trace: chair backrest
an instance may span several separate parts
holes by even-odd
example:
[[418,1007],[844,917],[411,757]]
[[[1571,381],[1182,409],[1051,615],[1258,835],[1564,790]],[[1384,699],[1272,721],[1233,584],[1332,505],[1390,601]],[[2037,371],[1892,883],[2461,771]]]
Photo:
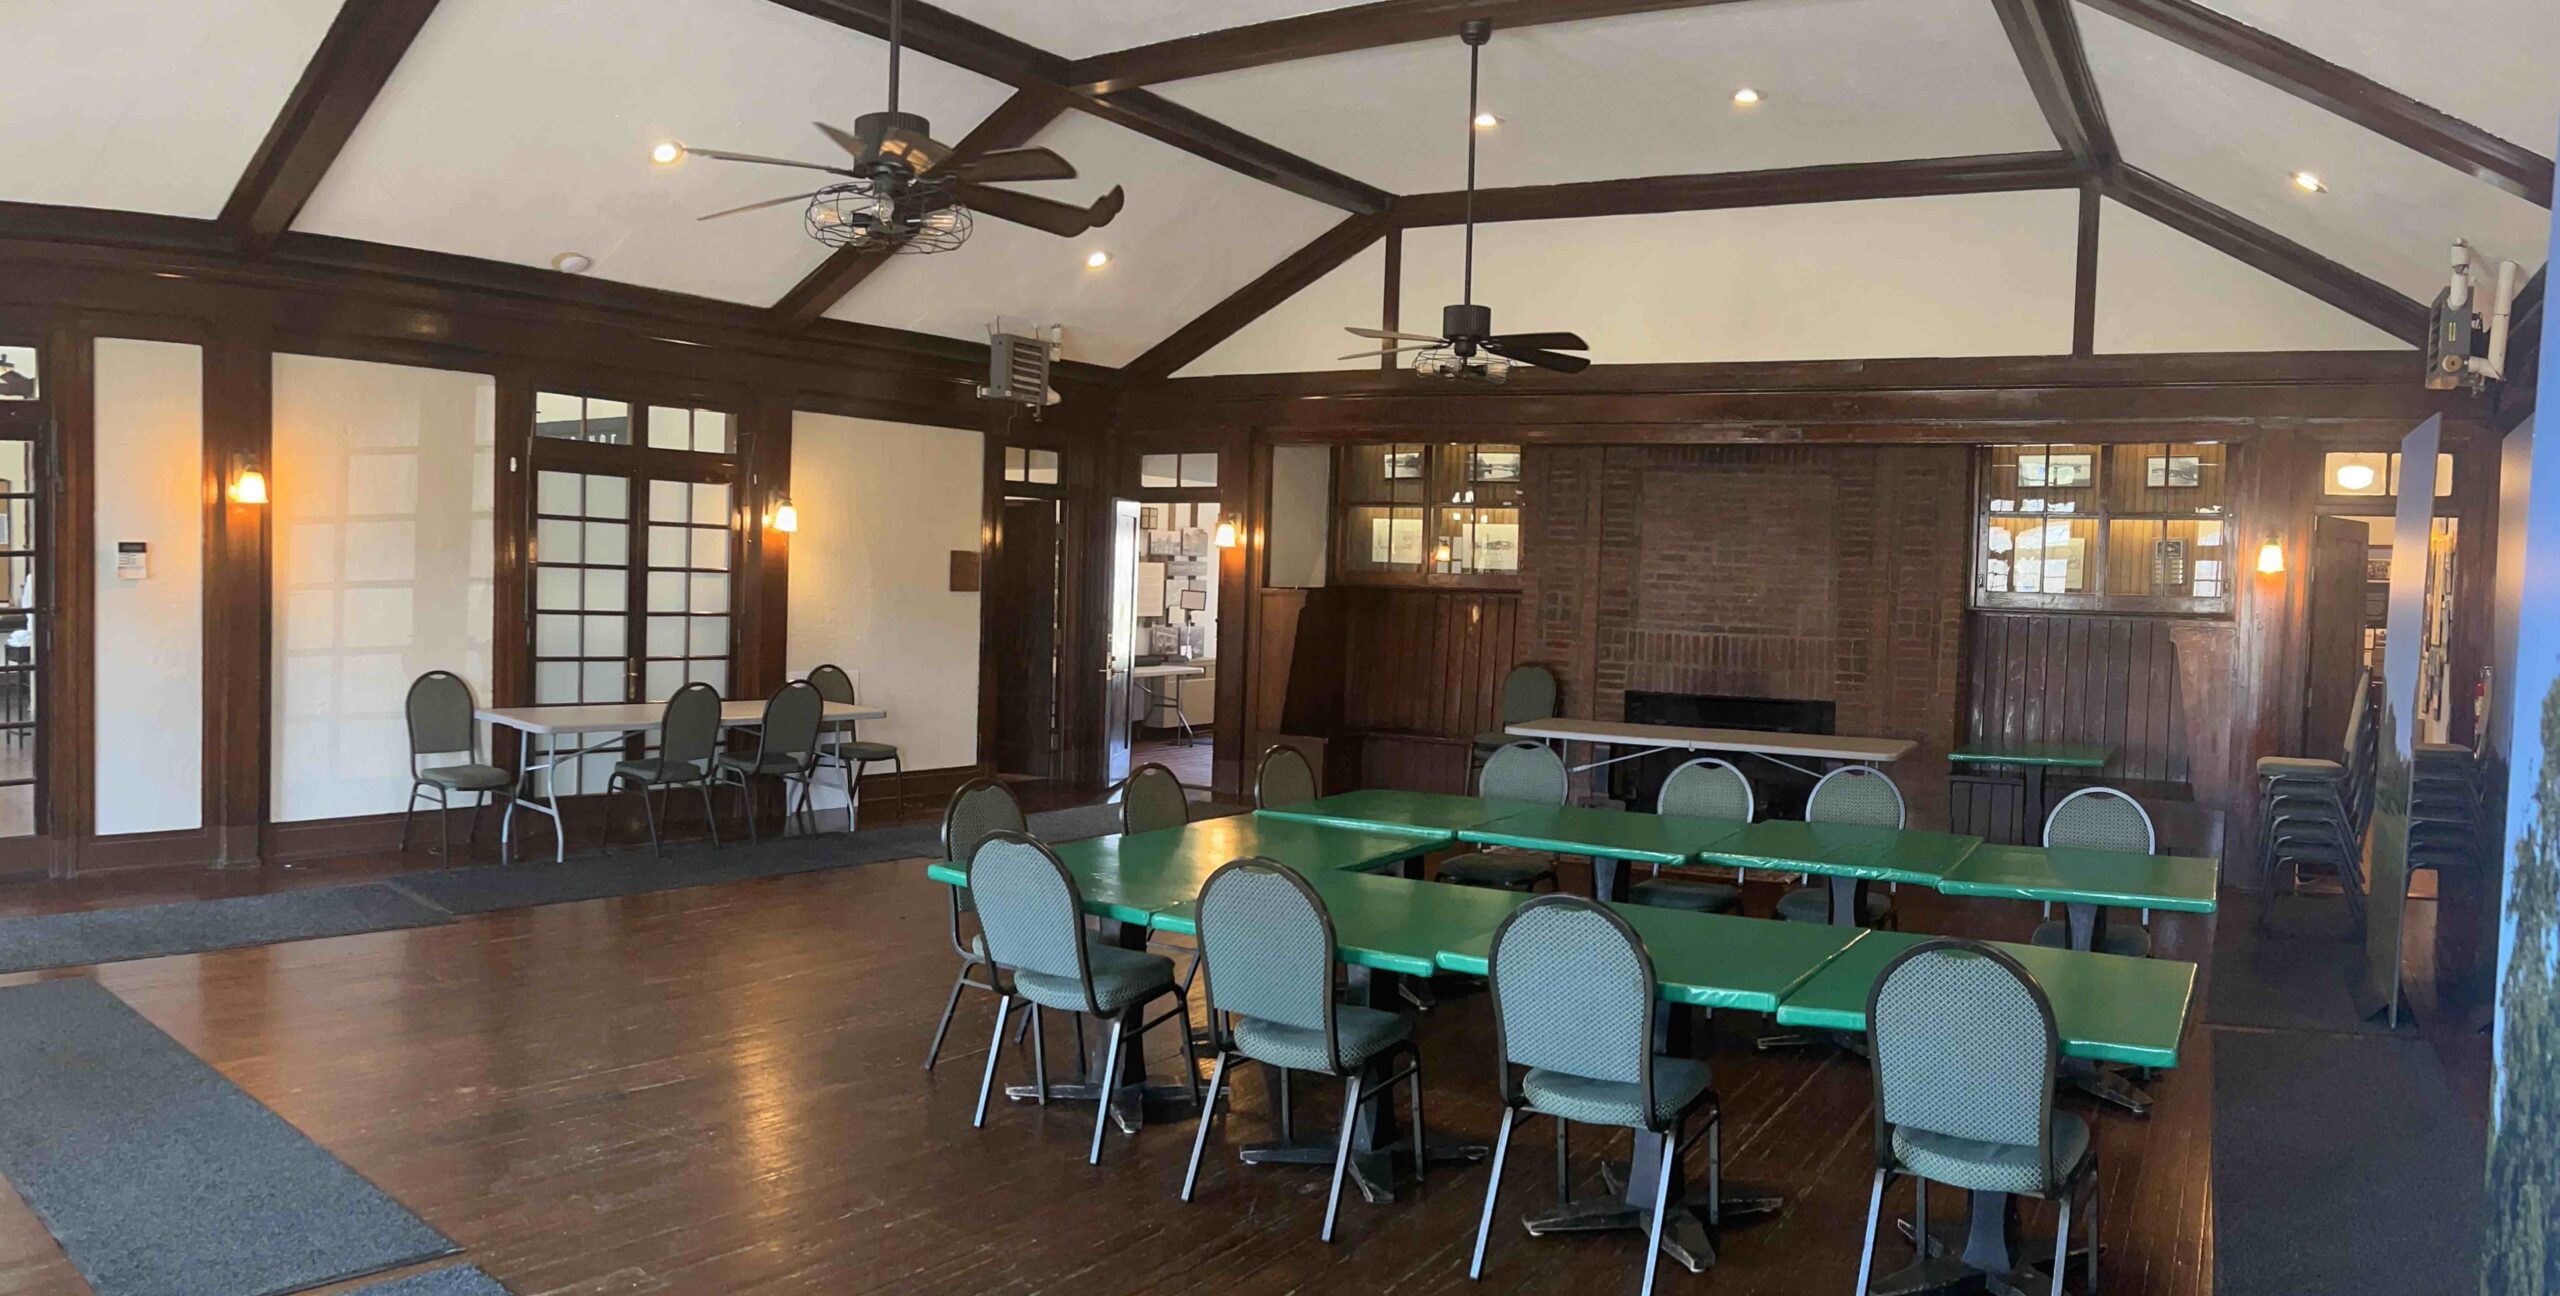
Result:
[[1514,667],[1506,676],[1502,685],[1500,718],[1503,725],[1553,718],[1557,710],[1558,685],[1554,674],[1545,666],[1532,663],[1522,663]]
[[1755,796],[1747,777],[1731,762],[1706,756],[1686,762],[1672,771],[1658,791],[1657,814],[1748,821],[1754,818]]
[[1259,809],[1275,809],[1315,799],[1318,794],[1313,771],[1302,752],[1284,744],[1275,744],[1264,751],[1259,764],[1255,784],[1255,803]]
[[705,682],[695,681],[680,688],[666,703],[660,735],[661,758],[666,761],[689,763],[706,769],[718,748],[721,730],[722,699],[717,689]]
[[1516,1097],[1509,1067],[1516,1065],[1606,1081],[1640,1084],[1644,1090],[1644,1111],[1650,1114],[1656,976],[1644,945],[1622,917],[1606,907],[1580,897],[1550,893],[1520,906],[1499,925],[1493,938],[1488,974],[1495,1011],[1504,1097]]
[[1805,813],[1807,822],[1842,823],[1899,829],[1905,825],[1905,804],[1898,788],[1887,775],[1871,767],[1853,765],[1840,767],[1821,777],[1808,797]]
[[1028,829],[1024,813],[1010,791],[994,779],[980,778],[965,783],[952,794],[942,819],[941,840],[943,859],[956,863],[968,861],[982,841],[999,832],[1023,833]]
[[2150,816],[2131,796],[2115,788],[2092,786],[2075,791],[2056,804],[2044,826],[2044,844],[2048,847],[2068,847],[2156,854],[2156,833]]
[[1562,805],[1568,797],[1568,776],[1562,759],[1546,746],[1532,742],[1518,742],[1497,750],[1487,759],[1479,775],[1479,796]]
[[798,680],[784,685],[766,704],[759,750],[766,756],[781,754],[799,757],[804,765],[814,757],[824,704],[823,698],[808,680]]
[[453,672],[437,670],[420,675],[409,688],[405,703],[411,756],[460,752],[477,755],[475,704],[469,684]]
[[1335,936],[1328,909],[1306,880],[1267,858],[1242,858],[1221,867],[1204,883],[1197,902],[1198,939],[1208,967],[1211,1012],[1231,1013],[1290,1027],[1323,1032],[1328,1060],[1341,1069],[1335,1030],[1333,979]]
[[851,704],[857,700],[854,683],[850,675],[842,668],[832,663],[818,665],[805,676],[824,701],[842,704]]
[[2012,957],[1978,941],[1935,939],[1911,947],[1886,965],[1869,994],[1868,1025],[1876,1099],[1875,1137],[1879,1161],[1889,1160],[1892,1127],[2038,1150],[2038,1165],[2051,1167],[2049,1144],[2058,1037],[2049,1000],[2031,974]]
[[1079,892],[1071,875],[1046,846],[1024,834],[999,830],[980,843],[967,862],[967,878],[990,959],[999,966],[1022,972],[1075,979],[1084,984],[1090,1002],[1090,981]]
[[1177,777],[1165,766],[1150,762],[1134,769],[1123,786],[1121,796],[1123,832],[1134,833],[1181,826],[1189,822],[1190,808],[1188,797]]

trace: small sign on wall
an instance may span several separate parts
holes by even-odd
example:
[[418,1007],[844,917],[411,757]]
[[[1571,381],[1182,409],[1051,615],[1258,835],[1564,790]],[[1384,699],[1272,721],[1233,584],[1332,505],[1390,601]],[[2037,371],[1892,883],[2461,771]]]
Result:
[[976,551],[951,551],[949,586],[951,592],[979,592],[981,588],[981,555]]
[[115,573],[119,580],[138,581],[147,578],[147,542],[133,541],[117,542]]

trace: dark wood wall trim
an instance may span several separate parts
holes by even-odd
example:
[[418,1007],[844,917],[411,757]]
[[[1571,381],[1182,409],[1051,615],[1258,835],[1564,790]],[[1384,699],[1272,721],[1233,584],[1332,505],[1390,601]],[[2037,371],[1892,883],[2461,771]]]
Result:
[[2412,344],[2423,343],[2429,326],[2430,308],[2389,287],[2136,167],[2117,167],[2101,176],[2102,189],[2111,198]]
[[1123,368],[1123,375],[1133,379],[1164,378],[1197,358],[1247,324],[1350,259],[1384,235],[1390,227],[1388,216],[1353,214],[1176,331]]
[[2072,354],[2076,357],[2094,356],[2100,255],[2100,232],[2103,198],[2097,187],[2092,184],[2083,186],[2080,193],[2075,258],[2073,335]]
[[438,0],[346,0],[217,219],[246,253],[262,254],[290,227],[435,9]]
[[2114,165],[2119,154],[2089,65],[2070,0],[1995,0],[1995,6],[2022,68],[2060,147],[2085,171],[2095,171]]
[[271,656],[270,507],[232,501],[228,488],[232,459],[241,454],[255,455],[261,464],[271,463],[272,358],[263,332],[245,329],[215,337],[205,356],[207,418],[204,439],[205,524],[204,555],[204,825],[213,836],[213,859],[220,864],[254,863],[260,856],[268,803]]
[[[2086,176],[2066,153],[2051,152],[1846,164],[1483,189],[1474,196],[1474,217],[1479,223],[1741,208],[1891,198],[2076,188]],[[1402,196],[1393,207],[1397,223],[1405,228],[1460,224],[1466,219],[1467,203],[1463,190]]]

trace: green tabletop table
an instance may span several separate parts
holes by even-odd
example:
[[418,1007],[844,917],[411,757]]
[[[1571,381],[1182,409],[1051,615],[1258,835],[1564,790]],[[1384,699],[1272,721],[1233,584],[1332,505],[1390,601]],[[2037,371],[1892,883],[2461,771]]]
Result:
[[1306,821],[1336,827],[1382,832],[1433,835],[1445,843],[1456,833],[1537,806],[1533,803],[1437,793],[1381,789],[1362,789],[1259,812],[1265,816]]
[[[2139,959],[2018,944],[1994,943],[2034,974],[2053,1005],[2064,1054],[2073,1058],[2159,1068],[2175,1068],[2193,992],[2195,965],[2177,960]],[[1925,935],[1871,931],[1784,998],[1775,1015],[1781,1024],[1833,1030],[1864,1031],[1867,996],[1884,965],[1900,952],[1931,938]]]
[[2044,786],[2046,772],[2051,769],[2098,771],[2113,758],[2113,748],[2101,744],[2057,742],[1973,744],[1953,750],[1948,758],[1953,765],[2012,765],[2020,768],[2023,775],[2022,793],[2013,818],[2012,842],[2031,845],[2036,839],[2030,833],[2041,828],[2041,816],[2045,813]]
[[[1113,834],[1051,846],[1076,880],[1088,914],[1143,928],[1159,910],[1190,901],[1214,869],[1243,856],[1264,856],[1307,874],[1340,869],[1374,869],[1427,853],[1444,842],[1410,834],[1380,834],[1257,815],[1241,815],[1197,821],[1181,827],[1136,834]],[[946,884],[965,885],[965,872],[952,863],[932,864],[927,875]]]
[[1460,842],[1584,856],[1593,859],[1596,892],[1605,899],[1624,898],[1619,864],[1679,865],[1690,862],[1704,849],[1733,837],[1746,827],[1738,821],[1575,806],[1540,806],[1522,810],[1458,832]]
[[2217,908],[2218,863],[2212,859],[2087,849],[1986,845],[1967,856],[1944,876],[1937,888],[1944,894],[2001,898],[2066,904],[2072,911],[2074,948],[2090,948],[2099,931],[2080,932],[2083,922],[2102,923],[2104,906],[2209,913]]
[[[1301,872],[1324,903],[1333,924],[1338,959],[1353,966],[1417,977],[1429,977],[1442,969],[1442,952],[1470,941],[1489,941],[1490,933],[1530,895],[1486,888],[1455,886],[1362,872],[1330,870]],[[1151,925],[1158,931],[1196,936],[1196,900],[1187,900],[1156,912]]]
[[[1863,930],[1693,912],[1615,902],[1611,905],[1641,937],[1654,963],[1659,997],[1668,1003],[1773,1013],[1786,995],[1868,934]],[[1477,976],[1488,976],[1493,931],[1489,929],[1441,950],[1438,961],[1442,970]]]
[[1837,823],[1813,823],[1791,820],[1764,820],[1701,852],[1702,862],[1738,867],[1822,875],[1829,885],[1833,923],[1854,926],[1861,911],[1861,885],[1873,880],[1936,887],[1940,879],[1983,843],[1975,836]]

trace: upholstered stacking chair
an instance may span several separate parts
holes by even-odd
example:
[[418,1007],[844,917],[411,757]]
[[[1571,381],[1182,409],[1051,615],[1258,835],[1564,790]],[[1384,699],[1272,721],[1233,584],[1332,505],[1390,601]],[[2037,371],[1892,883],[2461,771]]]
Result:
[[[613,796],[626,787],[638,792],[654,856],[664,857],[659,824],[674,789],[687,786],[698,790],[715,851],[720,845],[709,789],[721,734],[722,701],[716,688],[697,680],[678,690],[665,704],[655,756],[617,762],[609,778],[604,811],[604,847],[610,850]],[[650,801],[653,790],[659,798],[655,809]]]
[[[1870,766],[1849,765],[1833,770],[1820,779],[1808,798],[1805,814],[1807,822],[1852,824],[1897,829],[1905,827],[1906,809],[1902,795],[1889,776]],[[1830,922],[1829,887],[1818,885],[1796,888],[1783,896],[1776,907],[1776,917],[1792,921]],[[1885,927],[1894,926],[1896,917],[1889,895],[1863,887],[1859,926]]]
[[[1026,832],[1026,819],[1017,801],[1002,784],[985,777],[962,784],[949,799],[941,822],[940,849],[943,860],[964,872],[978,844],[998,831]],[[982,935],[964,932],[964,918],[975,914],[970,892],[960,887],[946,887],[949,903],[949,937],[961,962],[924,1063],[928,1072],[933,1069],[964,989],[1000,993],[992,980]]]
[[[1544,744],[1515,741],[1491,754],[1479,772],[1478,794],[1483,797],[1556,805],[1564,805],[1569,792],[1568,775],[1561,758]],[[1437,867],[1436,878],[1445,882],[1518,891],[1533,891],[1541,884],[1551,890],[1558,885],[1554,858],[1546,854],[1504,850],[1466,852],[1443,860]]]
[[1567,1197],[1567,1125],[1577,1123],[1642,1131],[1662,1136],[1651,1231],[1641,1292],[1653,1290],[1673,1165],[1695,1138],[1704,1137],[1709,1149],[1708,1223],[1720,1224],[1720,1112],[1707,1065],[1660,1053],[1654,1009],[1657,982],[1645,946],[1621,916],[1595,901],[1560,895],[1529,900],[1503,921],[1494,934],[1487,977],[1494,1003],[1501,1097],[1504,1108],[1468,1277],[1480,1278],[1512,1134],[1522,1116],[1546,1116],[1557,1123],[1558,1199]]
[[[1421,1067],[1409,1020],[1397,1014],[1337,1001],[1334,927],[1325,903],[1302,877],[1271,860],[1250,858],[1233,861],[1213,873],[1200,891],[1196,919],[1203,961],[1209,965],[1209,998],[1215,1062],[1179,1199],[1192,1200],[1205,1143],[1231,1059],[1262,1063],[1280,1073],[1304,1070],[1342,1079],[1345,1095],[1321,1240],[1332,1241],[1356,1120],[1362,1102],[1391,1102],[1394,1084],[1409,1080],[1413,1155],[1418,1174],[1424,1158]],[[1406,1059],[1405,1067],[1368,1085],[1362,1073],[1372,1062],[1399,1055]]]
[[[1661,786],[1655,811],[1659,814],[1751,822],[1756,802],[1748,778],[1732,763],[1712,757],[1694,759],[1674,769]],[[1740,911],[1741,887],[1716,881],[1660,878],[1658,864],[1652,877],[1630,888],[1633,903],[1714,914]]]
[[1313,770],[1303,754],[1293,747],[1276,743],[1264,751],[1258,764],[1254,788],[1256,807],[1260,809],[1277,809],[1315,799],[1319,794]]
[[[2117,789],[2092,786],[2075,791],[2055,805],[2042,829],[2046,848],[2062,847],[2156,854],[2156,832],[2148,813],[2129,795]],[[2110,923],[2106,930],[2102,952],[2133,957],[2148,957],[2152,948],[2149,933],[2140,925]],[[2070,934],[2066,921],[2051,918],[2034,929],[2032,942],[2043,947],[2069,948]]]
[[[1143,1049],[1143,1031],[1173,1019],[1182,1044],[1186,1077],[1197,1092],[1198,1078],[1190,1034],[1180,1020],[1187,1015],[1169,958],[1093,940],[1084,928],[1080,895],[1072,875],[1046,846],[1020,832],[997,831],[981,842],[970,858],[967,875],[999,996],[998,1011],[972,1125],[983,1127],[1013,1001],[1018,997],[1030,1007],[1035,1087],[1044,1105],[1048,1088],[1041,1011],[1047,1009],[1093,1016],[1103,1024],[1108,1039],[1087,1163],[1097,1164],[1125,1048]],[[1173,1005],[1151,1020],[1142,1016],[1146,1005],[1169,997]]]
[[2059,1042],[2050,1002],[2032,976],[2010,956],[1977,941],[1931,940],[1903,952],[1885,967],[1870,993],[1867,1016],[1875,1093],[1873,1135],[1875,1167],[1857,1285],[1858,1296],[1868,1293],[1885,1187],[1895,1175],[1916,1181],[1915,1233],[1926,1246],[1928,1183],[2059,1201],[2052,1294],[2061,1296],[2075,1200],[2086,1197],[2087,1292],[2098,1291],[2099,1158],[2087,1122],[2052,1106]]
[[1179,779],[1164,764],[1148,763],[1133,769],[1121,789],[1122,832],[1137,833],[1184,826],[1190,819],[1190,800]]
[[1496,752],[1518,740],[1506,732],[1511,724],[1554,718],[1558,709],[1559,687],[1555,676],[1547,667],[1532,662],[1515,665],[1506,675],[1501,688],[1497,729],[1475,735],[1470,756],[1470,771],[1484,763]]
[[[858,739],[858,722],[848,720],[822,725],[823,741],[818,753],[818,765],[838,769],[844,781],[849,826],[854,825],[859,803],[858,784],[861,775],[871,763],[889,763],[893,774],[893,815],[904,812],[904,778],[901,750],[893,744]],[[852,675],[830,662],[812,669],[807,677],[824,702],[849,705],[859,700]]]
[[481,814],[492,795],[513,795],[514,776],[481,758],[475,700],[468,684],[453,672],[438,670],[425,673],[412,682],[405,699],[412,785],[401,825],[400,850],[407,848],[411,820],[422,796],[434,795],[439,811],[439,855],[450,855],[450,799],[456,793],[476,796],[466,844],[475,842]]
[[796,784],[807,831],[815,832],[814,818],[809,809],[810,790],[814,782],[823,701],[816,689],[806,679],[789,683],[768,700],[753,752],[720,754],[714,758],[715,782],[735,783],[751,842],[757,840],[752,781],[765,776],[781,782],[786,833],[793,812],[791,796]]

